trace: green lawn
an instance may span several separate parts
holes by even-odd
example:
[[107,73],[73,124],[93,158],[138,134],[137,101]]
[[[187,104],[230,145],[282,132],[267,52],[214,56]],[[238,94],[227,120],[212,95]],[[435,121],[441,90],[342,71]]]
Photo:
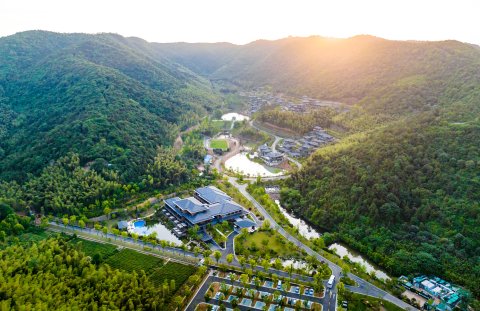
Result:
[[164,261],[160,258],[140,253],[133,250],[128,249],[124,249],[114,255],[109,257],[105,262],[112,267],[117,269],[121,269],[129,272],[136,271],[144,270],[147,275],[153,272],[154,269],[162,266]]
[[185,265],[173,262],[170,261],[162,267],[155,269],[151,275],[149,276],[152,281],[157,285],[162,284],[166,278],[169,281],[174,278],[177,288],[183,284],[187,280],[189,276],[195,273],[197,269],[193,266]]
[[228,149],[228,144],[227,140],[223,139],[212,139],[210,142],[210,147],[213,149],[222,149],[223,151],[227,151]]
[[345,310],[341,307],[341,303],[344,299],[348,301],[348,310],[371,311],[378,311],[382,310],[393,311],[399,311],[404,310],[391,303],[381,299],[362,295],[349,292],[345,292],[345,295],[342,297],[339,296],[339,306],[338,310]]
[[263,256],[267,254],[271,256],[284,257],[283,258],[300,256],[301,254],[296,247],[288,242],[285,238],[275,231],[257,231],[246,236],[244,241],[241,236],[237,237],[237,242],[235,243],[236,253],[244,255],[249,255]]

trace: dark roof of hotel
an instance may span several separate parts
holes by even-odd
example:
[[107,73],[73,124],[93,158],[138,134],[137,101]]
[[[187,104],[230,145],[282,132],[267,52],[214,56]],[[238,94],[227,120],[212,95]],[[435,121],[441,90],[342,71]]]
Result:
[[209,186],[205,187],[196,189],[196,192],[201,198],[210,203],[215,203],[222,202],[227,200],[230,201],[231,197],[224,193],[224,192],[213,186]]
[[218,215],[224,215],[235,212],[243,211],[242,207],[236,203],[231,201],[226,201],[222,203],[216,203],[209,206],[209,209],[204,212],[193,215],[184,215],[184,217],[188,219],[193,224],[202,222],[206,220],[213,219]]
[[173,207],[175,202],[179,201],[180,200],[182,199],[178,197],[172,197],[174,198],[169,198],[164,200],[164,202],[170,206],[172,206]]
[[175,203],[180,209],[185,210],[193,214],[205,211],[209,208],[207,207],[194,197],[189,197],[189,198],[178,200]]
[[236,225],[241,228],[250,228],[255,226],[256,228],[256,223],[250,220],[246,219],[239,219],[235,222],[235,226]]
[[[164,202],[171,207],[173,211],[181,217],[183,217],[193,224],[201,223],[207,220],[213,220],[217,216],[224,216],[231,213],[239,213],[244,211],[243,207],[237,203],[231,200],[229,196],[217,188],[212,186],[196,189],[197,194],[206,201],[211,202],[211,204],[204,204],[195,198],[191,197],[184,199],[176,197],[167,199]],[[191,214],[183,212],[181,209],[190,211]]]

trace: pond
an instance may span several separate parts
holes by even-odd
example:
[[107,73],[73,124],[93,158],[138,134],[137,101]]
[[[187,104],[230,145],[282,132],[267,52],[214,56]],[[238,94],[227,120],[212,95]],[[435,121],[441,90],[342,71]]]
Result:
[[308,239],[317,238],[318,238],[322,235],[312,227],[306,223],[303,219],[299,218],[296,217],[289,213],[286,209],[281,206],[279,200],[275,200],[275,202],[278,206],[283,215],[284,215],[293,226],[298,228],[298,230],[299,234]]
[[386,280],[391,278],[383,271],[374,266],[374,265],[360,255],[360,254],[348,249],[344,246],[338,243],[333,243],[327,248],[333,251],[342,258],[346,256],[353,262],[358,263],[365,267],[367,273],[371,273],[373,271],[378,279]]
[[235,172],[243,174],[245,176],[249,176],[253,177],[258,176],[266,177],[283,175],[284,173],[282,170],[274,168],[270,168],[263,165],[259,163],[251,161],[247,156],[247,153],[240,153],[228,159],[225,163],[225,167]]
[[231,113],[229,113],[222,115],[221,119],[225,121],[234,121],[232,120],[239,121],[247,120],[247,122],[250,118],[247,116],[233,112]]
[[162,224],[158,223],[151,225],[147,225],[145,220],[138,220],[133,223],[133,226],[129,228],[131,231],[141,236],[147,236],[153,233],[156,233],[156,238],[159,240],[164,240],[173,243],[177,245],[181,245],[182,243],[169,229]]
[[[385,280],[390,278],[386,273],[378,268],[372,263],[371,263],[364,258],[358,253],[354,251],[349,249],[345,246],[337,243],[335,243],[327,247],[331,250],[335,249],[335,253],[342,258],[346,256],[353,262],[362,264],[366,269],[367,273],[371,273],[373,271],[378,279],[382,279]],[[294,216],[281,206],[279,200],[275,200],[275,202],[278,206],[283,215],[288,219],[291,224],[299,229],[299,233],[306,238],[317,238],[321,236],[319,232],[309,225],[302,219]],[[288,265],[292,263],[290,263],[283,263]]]

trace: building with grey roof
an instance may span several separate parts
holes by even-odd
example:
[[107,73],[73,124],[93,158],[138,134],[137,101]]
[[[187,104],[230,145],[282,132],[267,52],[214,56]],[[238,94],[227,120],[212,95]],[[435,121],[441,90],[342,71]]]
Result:
[[214,224],[222,222],[226,220],[234,220],[247,213],[243,207],[234,201],[226,194],[224,192],[213,186],[208,186],[206,187],[196,189],[193,197],[182,199],[178,197],[171,198],[164,200],[166,209],[180,221],[190,227],[195,225],[204,226],[210,224]]

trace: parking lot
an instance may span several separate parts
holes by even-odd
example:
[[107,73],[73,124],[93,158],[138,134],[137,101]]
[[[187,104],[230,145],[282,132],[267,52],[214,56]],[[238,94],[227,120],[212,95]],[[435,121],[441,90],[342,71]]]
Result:
[[254,279],[250,278],[246,284],[245,280],[241,280],[239,274],[229,275],[211,274],[201,289],[197,292],[196,296],[187,310],[218,310],[220,305],[225,306],[228,310],[236,308],[243,310],[271,310],[321,310],[321,305],[323,301],[323,293],[315,293],[312,288],[296,284],[286,284],[278,281],[274,282],[269,278],[254,286]]

